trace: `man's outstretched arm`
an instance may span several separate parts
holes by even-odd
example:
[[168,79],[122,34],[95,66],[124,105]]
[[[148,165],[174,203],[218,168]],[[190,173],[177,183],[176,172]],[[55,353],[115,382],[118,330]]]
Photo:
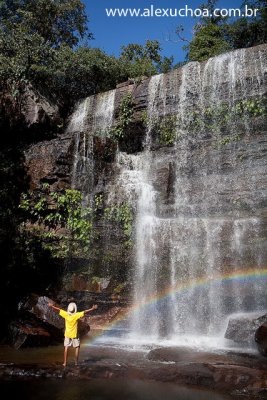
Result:
[[97,305],[93,305],[90,309],[84,310],[84,312],[85,314],[90,312],[98,308],[98,306]]
[[54,310],[59,312],[60,310],[60,308],[55,306],[51,303],[48,303],[48,307],[53,308],[51,309],[55,309]]

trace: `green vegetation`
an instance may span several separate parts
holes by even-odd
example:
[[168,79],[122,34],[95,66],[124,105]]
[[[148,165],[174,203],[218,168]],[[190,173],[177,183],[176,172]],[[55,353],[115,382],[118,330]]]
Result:
[[122,61],[127,63],[128,74],[131,78],[142,76],[150,76],[156,74],[160,72],[167,72],[172,69],[172,66],[174,58],[162,57],[160,54],[161,50],[160,43],[156,40],[147,40],[144,45],[136,44],[130,44],[126,46],[122,46],[122,52],[120,57]]
[[234,111],[237,115],[247,117],[255,117],[259,116],[264,115],[267,113],[266,106],[264,97],[260,99],[249,99],[241,100],[240,102],[236,103],[234,107]]
[[124,233],[127,239],[125,243],[126,246],[130,246],[132,244],[131,240],[133,227],[133,212],[129,205],[125,203],[123,203],[119,205],[112,205],[104,209],[104,217],[106,220],[120,223],[123,227]]
[[232,124],[237,121],[244,121],[248,118],[251,118],[266,115],[267,112],[266,107],[266,101],[264,97],[259,99],[246,99],[238,101],[234,104],[222,103],[216,106],[212,107],[208,107],[203,110],[196,110],[189,114],[188,123],[186,129],[188,132],[209,131],[215,133],[219,133],[224,126],[228,124]]
[[141,115],[140,119],[142,123],[146,128],[151,130],[155,139],[155,143],[162,145],[173,145],[176,139],[176,135],[177,125],[176,126],[177,119],[175,115],[168,115],[158,118],[154,118],[154,120],[152,116],[152,121],[149,121],[147,112],[145,110]]
[[[82,38],[91,38],[92,35],[87,31],[87,17],[85,13],[85,7],[80,0],[20,0],[8,0],[0,2],[0,73],[2,88],[10,93],[17,98],[29,83],[42,84],[42,78],[46,75],[56,74],[57,58],[62,46],[67,46],[70,48],[77,45]],[[48,85],[47,90],[53,89],[57,89],[55,79],[54,80],[54,88],[48,80]]]
[[0,6],[1,26],[9,30],[15,27],[25,28],[29,34],[37,34],[41,37],[52,47],[56,48],[63,44],[74,46],[78,44],[80,38],[91,37],[86,25],[88,20],[85,11],[85,5],[79,0],[8,0],[0,2]]
[[[244,1],[241,10],[243,12],[246,5],[252,9],[258,9],[257,15],[249,18],[245,17],[241,17],[237,19],[232,19],[219,16],[208,17],[204,16],[198,19],[198,23],[194,27],[194,36],[184,47],[187,51],[187,61],[203,61],[209,58],[223,53],[230,50],[249,47],[267,42],[267,0],[252,0],[250,1]],[[212,13],[218,6],[218,0],[209,0],[199,7],[203,9],[207,9]],[[177,33],[180,37],[181,28],[177,27]]]
[[171,69],[173,58],[162,57],[159,42],[155,41],[147,41],[144,45],[132,44],[122,47],[122,52],[119,58],[107,55],[102,49],[88,47],[88,42],[93,36],[88,30],[87,25],[88,19],[85,13],[85,7],[81,0],[5,0],[0,2],[0,90],[13,96],[14,101],[19,102],[21,95],[30,83],[42,93],[57,100],[60,105],[70,106],[77,100],[89,95],[114,88],[118,82],[125,81],[129,78],[136,78],[142,75],[148,76]]
[[51,253],[52,257],[65,259],[69,261],[74,257],[85,257],[89,254],[93,240],[97,240],[94,224],[95,218],[103,216],[105,220],[116,222],[122,225],[124,233],[128,241],[131,237],[132,232],[133,214],[131,209],[127,204],[113,205],[104,208],[104,201],[102,195],[95,196],[93,208],[84,206],[84,198],[80,191],[71,189],[67,189],[61,193],[55,192],[49,192],[49,185],[43,185],[42,190],[38,193],[23,193],[19,207],[23,212],[23,221],[20,226],[21,235],[27,235],[33,241],[35,240],[42,243],[43,248]]
[[81,256],[89,251],[90,245],[93,238],[93,224],[92,222],[93,210],[83,206],[83,196],[79,191],[70,189],[66,190],[62,193],[48,191],[48,186],[41,188],[46,192],[37,194],[23,194],[21,200],[20,207],[25,213],[24,221],[21,225],[22,232],[25,231],[43,242],[44,249],[48,250],[52,253],[53,257],[67,258],[71,258],[76,255]]
[[[218,55],[227,51],[231,49],[230,43],[226,40],[225,35],[225,18],[218,16],[208,17],[204,16],[199,19],[199,21],[194,27],[194,35],[191,41],[184,47],[187,51],[187,59],[190,61],[202,61],[206,60],[211,57]],[[199,7],[202,9],[209,9],[212,14],[217,6],[217,0],[208,0],[207,4],[203,4]]]
[[244,48],[262,44],[267,42],[267,0],[251,0],[247,1],[243,1],[242,12],[244,9],[245,5],[253,9],[258,9],[257,15],[250,18],[242,17],[235,21],[227,25],[226,34],[227,39],[231,45],[232,49]]
[[159,144],[166,145],[173,145],[175,141],[176,137],[176,116],[167,116],[163,118],[162,119],[156,129],[158,132],[158,140]]
[[133,117],[133,98],[131,93],[127,93],[122,99],[120,105],[118,115],[118,117],[115,125],[111,128],[110,133],[111,137],[116,140],[119,140],[123,138],[126,132],[127,128],[132,121]]
[[234,135],[229,135],[222,138],[217,141],[217,146],[219,147],[224,146],[226,145],[237,141],[240,140],[240,135],[236,134],[232,134]]
[[[29,185],[25,168],[24,151],[28,144],[42,139],[42,127],[37,125],[35,133],[29,132],[20,114],[22,96],[29,86],[57,102],[64,117],[76,101],[89,95],[114,88],[117,84],[130,78],[138,83],[142,77],[169,71],[173,66],[173,57],[162,57],[160,42],[151,39],[142,44],[132,43],[123,47],[120,57],[110,56],[100,49],[88,46],[93,36],[87,27],[88,20],[83,2],[79,0],[1,0],[0,5],[0,89],[1,93],[0,124],[3,133],[1,137],[0,170],[1,185],[0,196],[0,247],[3,265],[0,295],[1,302],[15,305],[19,297],[32,290],[43,292],[53,283],[66,260],[87,255],[96,237],[95,221],[102,218],[120,225],[125,233],[125,245],[130,245],[133,227],[133,212],[128,204],[112,205],[105,209],[102,195],[96,197],[93,207],[84,207],[82,193],[72,190],[51,193],[46,185],[33,193],[27,192]],[[246,5],[260,9],[256,17],[233,20],[218,17],[198,19],[193,38],[186,47],[189,61],[200,61],[229,50],[267,42],[267,0],[250,0]],[[225,104],[192,111],[184,130],[193,133],[206,130],[217,133],[235,120],[244,120],[266,115],[266,99],[244,99],[233,105]],[[117,118],[117,123],[110,133],[118,141],[122,139],[133,120],[133,100],[130,92],[122,99]],[[176,139],[176,122],[174,117],[165,117],[154,124],[155,141],[162,145],[172,145]],[[217,145],[224,145],[240,139],[237,134],[220,138]],[[207,6],[211,9],[217,6],[216,0],[208,0]],[[147,113],[142,116],[142,124],[147,124]],[[103,255],[106,259],[114,257],[111,253]],[[240,159],[246,155],[240,153]]]
[[[94,37],[87,27],[88,20],[83,2],[79,0],[2,0],[0,4],[0,68],[1,90],[10,94],[19,102],[19,96],[30,83],[46,94],[58,99],[61,104],[72,105],[76,100],[98,92],[114,88],[116,84],[130,78],[137,79],[141,76],[149,76],[161,72],[167,72],[173,68],[173,57],[162,57],[160,43],[156,40],[147,40],[144,45],[133,43],[122,47],[120,58],[110,56],[100,49],[89,47],[88,41]],[[260,9],[255,17],[230,20],[223,17],[201,17],[195,26],[193,39],[186,46],[188,61],[201,61],[229,50],[267,42],[267,0],[252,0],[246,4],[252,8]],[[211,11],[217,7],[217,0],[209,0],[200,8],[207,8]]]
[[27,191],[28,187],[28,181],[25,169],[23,165],[24,158],[19,146],[13,143],[13,148],[7,148],[1,149],[0,156],[0,175],[1,179],[0,202],[0,243],[1,265],[2,278],[0,288],[0,301],[8,305],[3,312],[3,318],[8,319],[11,313],[16,309],[18,300],[27,293],[32,291],[43,293],[52,283],[56,285],[61,269],[62,264],[60,260],[53,258],[48,250],[44,249],[42,241],[38,237],[34,237],[22,228],[24,221],[24,211],[19,208],[21,193]]

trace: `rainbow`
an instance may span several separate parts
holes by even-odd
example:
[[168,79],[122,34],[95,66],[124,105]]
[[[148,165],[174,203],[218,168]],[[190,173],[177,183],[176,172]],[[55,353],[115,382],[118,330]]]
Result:
[[[141,309],[147,307],[163,300],[170,296],[181,294],[189,290],[206,287],[213,285],[218,285],[218,284],[234,282],[236,281],[240,283],[249,283],[258,279],[267,279],[267,268],[263,267],[262,269],[258,268],[252,268],[245,270],[237,270],[233,272],[229,273],[213,275],[212,277],[203,276],[198,278],[185,281],[178,282],[175,286],[169,287],[145,299],[145,301],[135,304],[113,321],[106,324],[102,327],[103,331],[110,330],[115,327],[118,323],[130,316]],[[98,337],[103,334],[102,332]]]

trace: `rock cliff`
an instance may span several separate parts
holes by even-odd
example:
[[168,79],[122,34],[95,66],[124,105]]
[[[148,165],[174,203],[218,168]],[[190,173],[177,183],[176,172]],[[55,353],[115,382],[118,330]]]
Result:
[[[177,327],[188,326],[190,330],[206,331],[222,328],[222,316],[233,312],[250,311],[267,306],[264,296],[264,284],[257,281],[238,282],[233,276],[253,277],[252,270],[261,271],[263,277],[267,259],[267,159],[266,120],[267,66],[267,45],[256,47],[225,54],[202,63],[190,63],[169,73],[134,82],[130,81],[108,92],[89,97],[78,104],[69,119],[65,132],[54,139],[32,145],[24,154],[33,189],[40,187],[40,183],[48,183],[53,191],[71,187],[79,189],[90,199],[101,195],[106,207],[120,207],[127,204],[133,213],[132,244],[126,245],[123,227],[111,220],[97,219],[98,240],[78,272],[89,271],[91,275],[130,277],[135,286],[135,298],[143,301],[157,291],[169,288],[170,293],[178,293],[177,281],[191,282],[191,288],[181,300],[169,296],[159,325],[157,310],[153,328],[160,334],[177,332]],[[122,118],[121,103],[130,92],[131,104],[127,106],[131,116],[121,131]],[[199,278],[214,282],[207,290],[196,293]],[[180,313],[170,305],[176,300],[179,305]],[[67,289],[75,289],[70,282]],[[197,296],[201,296],[201,301],[196,303]]]

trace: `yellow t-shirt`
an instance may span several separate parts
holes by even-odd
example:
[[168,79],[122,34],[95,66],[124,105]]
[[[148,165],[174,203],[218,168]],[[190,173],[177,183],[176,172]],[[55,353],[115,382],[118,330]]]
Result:
[[84,311],[75,313],[76,314],[71,315],[67,314],[69,313],[63,310],[60,310],[59,315],[65,319],[65,337],[72,338],[77,338],[77,333],[78,319],[82,318],[84,315]]

